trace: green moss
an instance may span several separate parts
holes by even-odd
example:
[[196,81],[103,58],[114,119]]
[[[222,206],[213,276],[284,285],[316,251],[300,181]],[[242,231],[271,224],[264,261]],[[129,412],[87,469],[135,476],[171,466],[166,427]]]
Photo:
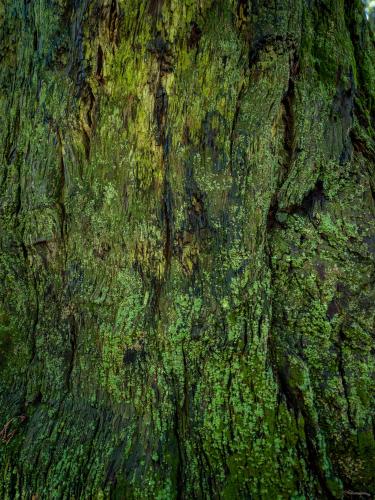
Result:
[[359,4],[347,10],[345,2],[279,2],[277,12],[265,2],[119,1],[68,6],[61,2],[7,0],[0,22],[6,36],[1,39],[0,108],[5,123],[0,135],[1,166],[0,237],[0,430],[13,417],[16,432],[8,444],[0,444],[1,498],[178,498],[341,498],[344,491],[373,491],[374,437],[372,431],[374,382],[373,337],[373,205],[370,174],[373,53],[359,16]]

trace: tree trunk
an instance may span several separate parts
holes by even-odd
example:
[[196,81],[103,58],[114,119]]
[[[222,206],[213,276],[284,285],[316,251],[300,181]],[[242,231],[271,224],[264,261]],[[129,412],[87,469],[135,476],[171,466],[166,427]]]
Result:
[[375,494],[375,351],[374,320],[375,313],[374,44],[360,0],[92,0],[3,0],[0,9],[1,38],[0,221],[0,434],[0,498],[127,498],[187,499],[366,498]]

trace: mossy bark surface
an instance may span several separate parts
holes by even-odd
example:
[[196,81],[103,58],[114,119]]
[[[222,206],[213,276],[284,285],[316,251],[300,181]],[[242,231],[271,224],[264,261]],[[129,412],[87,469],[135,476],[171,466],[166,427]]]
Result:
[[26,498],[186,498],[368,498],[375,494],[375,376],[374,291],[375,229],[374,137],[375,95],[374,43],[360,0],[221,0],[3,0],[0,6],[0,162],[0,498]]

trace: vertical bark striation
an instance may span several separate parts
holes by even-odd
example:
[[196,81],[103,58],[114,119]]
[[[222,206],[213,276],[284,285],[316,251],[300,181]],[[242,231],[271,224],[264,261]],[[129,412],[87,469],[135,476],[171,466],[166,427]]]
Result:
[[269,1],[81,0],[5,0],[0,7],[1,164],[0,185],[0,497],[5,498],[362,498],[375,495],[374,384],[374,259],[375,255],[374,206],[374,43],[360,1]]

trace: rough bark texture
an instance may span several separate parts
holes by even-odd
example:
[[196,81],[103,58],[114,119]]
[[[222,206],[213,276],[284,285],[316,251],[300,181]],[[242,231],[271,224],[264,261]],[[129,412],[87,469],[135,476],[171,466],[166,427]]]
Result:
[[374,282],[375,236],[374,129],[374,46],[360,0],[353,0],[2,0],[0,7],[1,38],[0,221],[0,376],[0,498],[225,498],[367,498],[375,494],[374,397],[375,393]]

